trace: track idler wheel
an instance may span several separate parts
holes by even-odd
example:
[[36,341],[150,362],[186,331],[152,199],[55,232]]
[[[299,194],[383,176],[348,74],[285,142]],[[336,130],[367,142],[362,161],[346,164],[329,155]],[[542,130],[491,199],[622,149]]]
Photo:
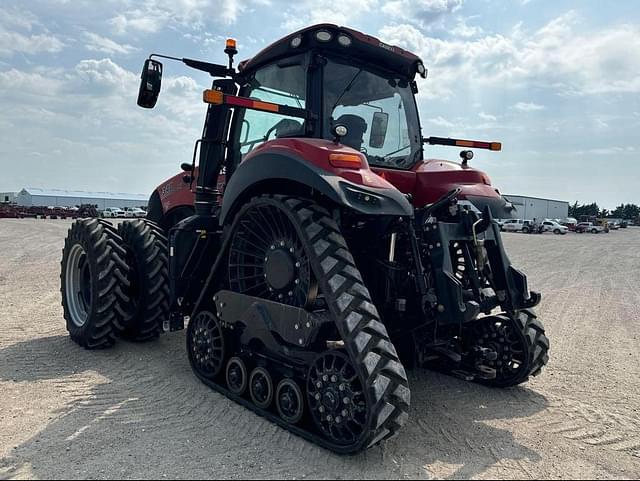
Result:
[[238,396],[242,396],[245,392],[248,384],[248,376],[245,364],[239,357],[233,357],[228,361],[226,371],[226,380],[229,391]]
[[190,322],[187,332],[187,350],[190,362],[194,370],[200,375],[208,379],[213,379],[218,376],[224,366],[225,350],[225,341],[223,332],[220,323],[215,315],[208,311],[202,311],[195,316]]
[[249,387],[251,399],[257,407],[264,409],[268,408],[273,400],[274,392],[273,382],[271,377],[267,370],[261,367],[257,367],[252,372],[249,381]]
[[508,387],[523,383],[531,376],[537,376],[548,361],[549,341],[545,334],[544,326],[531,310],[522,310],[513,318],[505,314],[483,318],[476,321],[473,330],[473,335],[478,346],[485,349],[489,349],[496,352],[496,359],[487,362],[488,366],[496,371],[496,379],[487,379],[480,382],[499,387]]
[[283,420],[289,424],[296,424],[301,420],[304,412],[304,399],[302,391],[296,382],[291,379],[283,379],[278,385],[275,398],[278,412]]
[[318,428],[335,443],[343,445],[349,445],[359,440],[365,429],[368,409],[361,382],[347,355],[337,351],[331,351],[320,355],[308,373],[307,395],[311,413]]

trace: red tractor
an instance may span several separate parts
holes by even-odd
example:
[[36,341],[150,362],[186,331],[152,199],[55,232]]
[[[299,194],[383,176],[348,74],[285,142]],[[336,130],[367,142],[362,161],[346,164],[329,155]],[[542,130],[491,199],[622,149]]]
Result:
[[[162,184],[151,196],[149,219],[121,222],[117,227],[98,219],[77,221],[69,231],[62,258],[62,299],[70,337],[86,348],[111,347],[117,336],[140,341],[156,338],[162,332],[187,328],[187,354],[195,375],[210,387],[296,434],[342,454],[357,452],[394,436],[409,417],[410,392],[405,368],[429,367],[494,387],[514,386],[539,373],[548,360],[549,343],[542,324],[532,310],[541,297],[528,289],[526,276],[512,266],[504,250],[496,218],[509,218],[511,208],[483,173],[468,166],[472,151],[462,151],[462,163],[424,159],[424,149],[431,144],[500,150],[500,144],[422,137],[415,98],[418,76],[427,77],[423,62],[415,55],[348,28],[325,24],[304,29],[279,40],[234,69],[235,41],[227,42],[228,65],[174,58],[215,78],[203,97],[208,107],[202,138],[197,141],[192,164],[183,164],[184,173]],[[150,57],[143,68],[138,105],[152,109],[159,96],[163,65]]]

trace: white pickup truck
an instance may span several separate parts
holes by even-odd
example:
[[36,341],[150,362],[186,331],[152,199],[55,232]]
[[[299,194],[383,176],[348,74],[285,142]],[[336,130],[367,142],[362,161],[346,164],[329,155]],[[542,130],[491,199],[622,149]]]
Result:
[[606,231],[604,227],[590,222],[582,222],[577,224],[576,229],[576,233],[583,233],[588,232],[596,234]]
[[102,217],[107,218],[124,218],[127,216],[126,215],[125,211],[119,208],[113,207],[106,207],[102,213]]
[[564,235],[568,233],[568,228],[554,221],[546,220],[542,222],[545,232],[552,232],[557,235]]

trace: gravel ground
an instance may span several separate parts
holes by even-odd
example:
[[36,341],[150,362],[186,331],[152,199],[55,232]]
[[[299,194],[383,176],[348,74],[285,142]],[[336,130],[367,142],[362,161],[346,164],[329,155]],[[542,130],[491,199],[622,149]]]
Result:
[[551,361],[541,376],[516,389],[494,390],[431,372],[410,373],[412,395],[411,421],[394,440],[356,456],[340,457],[297,438],[203,386],[191,373],[184,350],[184,332],[163,336],[158,342],[139,345],[121,342],[112,350],[88,353],[71,342],[65,331],[59,292],[59,264],[64,237],[70,222],[60,220],[0,220],[0,478],[248,478],[562,478],[640,478],[640,228],[595,235],[535,236],[504,234],[511,260],[529,276],[530,288],[544,292],[539,312],[552,344]]

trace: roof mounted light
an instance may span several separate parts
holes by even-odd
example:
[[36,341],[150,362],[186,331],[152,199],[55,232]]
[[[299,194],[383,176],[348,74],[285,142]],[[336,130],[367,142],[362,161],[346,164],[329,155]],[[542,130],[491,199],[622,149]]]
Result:
[[290,43],[290,46],[293,48],[299,48],[302,43],[302,36],[300,35],[298,35],[292,39]]
[[352,39],[348,35],[342,34],[341,33],[338,37],[338,43],[343,47],[350,47],[352,43]]
[[316,39],[321,42],[325,43],[331,41],[333,37],[332,33],[326,30],[319,30],[315,35]]

